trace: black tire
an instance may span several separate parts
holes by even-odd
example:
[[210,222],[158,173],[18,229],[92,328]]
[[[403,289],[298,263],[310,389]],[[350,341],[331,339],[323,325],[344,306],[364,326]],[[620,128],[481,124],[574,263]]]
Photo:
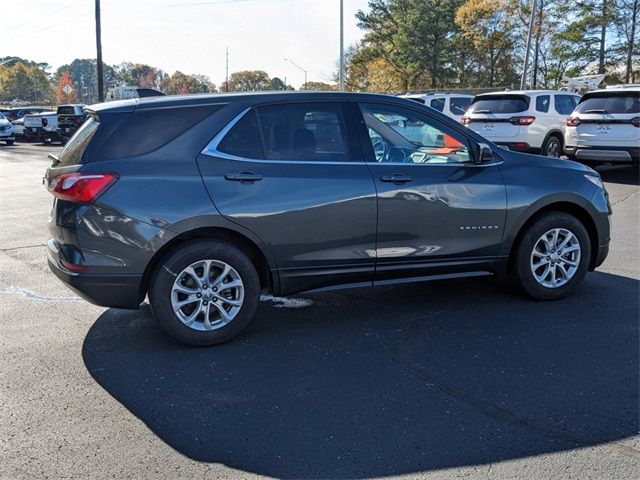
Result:
[[6,140],[5,142],[7,146],[12,146],[14,144],[14,140]]
[[[149,298],[152,311],[160,327],[170,336],[182,343],[193,346],[205,346],[219,344],[230,340],[240,334],[253,320],[257,309],[261,288],[258,274],[251,260],[239,249],[227,243],[210,240],[194,240],[179,245],[161,259],[155,269],[150,281]],[[177,275],[194,262],[208,259],[217,260],[225,263],[235,269],[243,283],[244,297],[240,310],[229,323],[217,329],[206,331],[194,329],[183,323],[173,311],[171,300],[171,292]]]
[[[552,135],[547,138],[542,148],[542,154],[545,156],[551,156],[555,158],[559,158],[562,154],[563,150],[563,143],[559,136],[555,135]],[[554,154],[549,154],[554,152]]]
[[[571,215],[561,212],[548,212],[536,219],[533,223],[529,225],[512,253],[510,275],[513,282],[518,289],[527,296],[540,300],[552,300],[562,298],[572,293],[584,278],[587,272],[591,256],[591,243],[587,230],[579,220]],[[540,284],[535,278],[531,265],[532,252],[538,241],[545,233],[557,228],[565,229],[574,234],[580,245],[580,258],[577,269],[569,281],[562,286],[551,288]]]

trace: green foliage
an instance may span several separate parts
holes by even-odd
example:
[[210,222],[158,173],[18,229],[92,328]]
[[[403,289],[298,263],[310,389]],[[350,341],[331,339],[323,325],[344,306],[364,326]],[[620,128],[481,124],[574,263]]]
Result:
[[259,70],[252,70],[250,71],[245,71],[235,72],[230,75],[228,85],[224,82],[221,88],[222,91],[264,91],[272,89],[272,80],[266,72]]
[[6,103],[17,100],[42,104],[46,104],[51,102],[53,97],[53,87],[46,72],[47,64],[39,64],[35,62],[24,61],[21,59],[17,59],[0,66],[0,102]]

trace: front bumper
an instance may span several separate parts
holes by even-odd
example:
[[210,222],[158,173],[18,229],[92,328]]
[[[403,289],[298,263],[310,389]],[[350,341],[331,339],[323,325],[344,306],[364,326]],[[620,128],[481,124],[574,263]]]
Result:
[[590,146],[573,146],[567,145],[564,150],[565,154],[572,160],[585,161],[596,163],[638,163],[640,160],[640,147]]
[[[137,309],[143,300],[141,292],[142,275],[122,274],[91,274],[80,272],[72,272],[60,263],[66,253],[57,248],[56,241],[50,240],[48,244],[48,265],[52,272],[73,291],[84,299],[96,305],[105,307],[129,309]],[[67,260],[71,263],[75,262],[71,259]]]

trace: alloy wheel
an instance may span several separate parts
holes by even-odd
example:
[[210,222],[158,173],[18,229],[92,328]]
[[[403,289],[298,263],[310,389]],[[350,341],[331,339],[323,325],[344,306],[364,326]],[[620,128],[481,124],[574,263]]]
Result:
[[541,285],[548,288],[558,288],[568,283],[573,277],[579,268],[581,256],[581,248],[578,239],[570,230],[563,228],[556,228],[548,231],[539,238],[535,244],[530,259],[531,270],[537,282]]
[[231,266],[223,261],[208,259],[195,262],[182,270],[175,280],[171,292],[171,304],[174,311],[183,324],[193,329],[201,331],[209,331],[221,328],[228,324],[236,317],[242,306],[244,298],[244,284],[238,272]]

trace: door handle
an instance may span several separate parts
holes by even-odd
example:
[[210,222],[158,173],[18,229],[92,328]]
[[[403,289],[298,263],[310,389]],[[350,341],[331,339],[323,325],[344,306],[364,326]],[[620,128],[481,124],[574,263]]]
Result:
[[240,172],[238,173],[228,173],[224,175],[225,180],[232,181],[237,181],[245,183],[252,183],[256,181],[259,181],[263,179],[263,175],[250,172]]
[[381,181],[399,184],[411,182],[412,178],[408,176],[401,174],[395,173],[389,176],[383,176],[381,177]]

